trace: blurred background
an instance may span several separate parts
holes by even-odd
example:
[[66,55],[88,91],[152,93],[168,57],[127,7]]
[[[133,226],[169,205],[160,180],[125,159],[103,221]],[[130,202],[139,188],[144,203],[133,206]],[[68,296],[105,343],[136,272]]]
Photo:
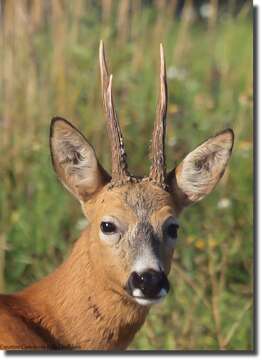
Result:
[[253,186],[252,110],[253,68],[253,10],[251,1],[182,1],[104,0],[98,1],[70,0],[0,0],[0,82],[0,292],[17,291],[49,273],[62,262],[86,223],[78,203],[59,184],[51,167],[48,140],[50,119],[57,114],[67,118],[80,128],[94,146],[104,166],[110,170],[110,155],[101,100],[98,60],[99,39],[104,39],[114,80],[115,101],[128,150],[130,167],[137,175],[148,172],[149,162],[147,156],[155,112],[158,81],[159,43],[163,42],[166,56],[169,91],[167,142],[168,164],[171,168],[196,146],[208,137],[227,127],[233,128],[236,136],[235,145],[229,168],[216,190],[202,202],[185,211],[181,219],[180,238],[174,258],[171,276],[172,290],[164,303],[153,308],[144,326],[131,345],[129,349],[228,350],[245,350],[253,348],[252,319],[253,259]]

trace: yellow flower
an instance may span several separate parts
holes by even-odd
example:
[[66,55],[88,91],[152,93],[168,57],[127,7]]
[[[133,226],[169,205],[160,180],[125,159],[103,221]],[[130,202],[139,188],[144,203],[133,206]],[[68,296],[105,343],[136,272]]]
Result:
[[200,239],[198,239],[195,243],[195,247],[201,250],[205,248],[205,244],[204,240]]

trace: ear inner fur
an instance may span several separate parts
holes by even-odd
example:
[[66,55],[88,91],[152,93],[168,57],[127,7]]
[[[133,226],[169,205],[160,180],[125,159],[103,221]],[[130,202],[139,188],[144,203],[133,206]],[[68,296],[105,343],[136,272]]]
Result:
[[176,169],[174,169],[168,174],[167,181],[171,190],[182,205],[182,207],[194,202],[198,201],[211,192],[223,175],[232,151],[234,138],[231,128],[223,131],[215,136],[210,138],[186,156]]
[[62,118],[57,117],[52,120],[50,130],[50,146],[52,162],[54,168],[57,174],[59,179],[68,190],[81,201],[87,201],[89,197],[103,187],[106,183],[110,181],[110,177],[97,160],[94,149],[87,141],[83,135],[68,121]]

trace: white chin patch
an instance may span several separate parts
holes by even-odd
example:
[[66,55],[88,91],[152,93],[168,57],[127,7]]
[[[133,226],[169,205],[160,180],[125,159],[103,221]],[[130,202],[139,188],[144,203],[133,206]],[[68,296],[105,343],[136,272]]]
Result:
[[135,301],[139,304],[145,306],[154,305],[152,304],[157,304],[163,301],[163,300],[167,294],[167,292],[163,287],[160,291],[156,299],[145,298],[141,290],[137,288],[133,290],[132,294]]
[[153,305],[154,304],[158,304],[163,301],[163,298],[152,299],[142,298],[134,298],[135,301],[139,304],[145,306]]

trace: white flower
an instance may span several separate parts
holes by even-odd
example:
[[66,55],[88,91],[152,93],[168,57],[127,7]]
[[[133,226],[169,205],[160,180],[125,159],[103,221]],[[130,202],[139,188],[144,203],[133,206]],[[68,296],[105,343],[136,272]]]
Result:
[[227,198],[224,198],[220,199],[220,200],[217,205],[218,208],[221,209],[229,208],[231,205],[231,200]]

